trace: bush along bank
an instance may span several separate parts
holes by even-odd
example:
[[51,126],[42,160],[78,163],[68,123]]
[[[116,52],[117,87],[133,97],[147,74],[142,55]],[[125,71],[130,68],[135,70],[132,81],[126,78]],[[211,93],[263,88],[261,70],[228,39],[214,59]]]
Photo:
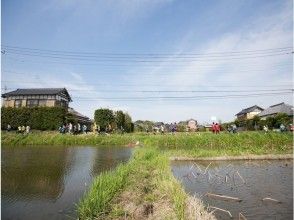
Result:
[[96,178],[93,183],[90,189],[85,195],[78,205],[78,213],[79,219],[196,219],[214,219],[214,216],[207,212],[199,200],[190,197],[186,194],[177,180],[173,176],[170,169],[168,158],[154,148],[141,148],[136,150],[133,157],[129,163],[121,165],[115,170],[110,172],[106,172]]

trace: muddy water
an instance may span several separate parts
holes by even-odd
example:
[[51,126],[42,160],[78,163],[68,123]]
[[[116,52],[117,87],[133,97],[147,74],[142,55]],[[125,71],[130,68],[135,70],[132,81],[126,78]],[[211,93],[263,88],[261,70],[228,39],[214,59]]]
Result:
[[2,147],[1,170],[2,174],[1,187],[1,194],[2,198],[1,205],[1,219],[40,219],[44,220],[49,219],[77,219],[75,204],[79,201],[85,191],[91,184],[92,179],[103,171],[115,168],[119,163],[127,161],[131,154],[131,148],[115,147],[47,147]]
[[[262,219],[293,219],[293,160],[269,160],[255,161],[251,161],[221,161],[185,162],[178,161],[172,162],[172,169],[175,177],[181,181],[185,189],[190,195],[194,195],[202,200],[207,207],[212,206],[230,211],[234,219],[239,219],[239,213],[242,213],[248,220],[251,219],[257,220]],[[210,197],[205,193],[209,193],[240,198],[243,201],[239,202],[230,200],[226,201]],[[228,213],[210,208],[209,210],[213,211],[217,219],[231,219]],[[278,200],[280,202],[268,201],[262,201],[267,197]]]

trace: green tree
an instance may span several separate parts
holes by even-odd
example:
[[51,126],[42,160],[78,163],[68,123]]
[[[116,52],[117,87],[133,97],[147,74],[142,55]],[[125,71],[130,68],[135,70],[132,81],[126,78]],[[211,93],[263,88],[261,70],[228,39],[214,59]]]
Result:
[[122,128],[125,129],[125,122],[126,124],[125,115],[123,112],[123,111],[117,111],[115,115],[115,120],[117,128],[120,129]]
[[274,126],[275,128],[279,128],[281,124],[282,124],[287,127],[288,126],[290,125],[291,121],[291,120],[286,113],[278,113],[275,117],[275,121]]
[[106,127],[114,123],[115,121],[115,117],[113,111],[109,109],[101,109],[103,108],[95,110],[94,117],[95,123],[100,126],[100,130],[102,131],[106,131]]
[[133,132],[134,130],[134,123],[132,121],[131,116],[127,113],[125,113],[125,124],[124,128],[126,132]]

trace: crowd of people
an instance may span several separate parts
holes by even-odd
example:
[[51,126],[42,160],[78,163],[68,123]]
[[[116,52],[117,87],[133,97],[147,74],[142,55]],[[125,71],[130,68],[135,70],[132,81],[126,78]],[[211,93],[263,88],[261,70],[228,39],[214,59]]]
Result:
[[[21,127],[21,125],[17,127],[17,133],[22,134],[29,134],[30,132],[30,126],[28,125],[26,126],[22,125]],[[7,130],[9,133],[12,129],[11,125],[9,123],[7,126]]]
[[88,129],[86,125],[81,125],[80,123],[74,124],[70,123],[66,123],[59,127],[59,132],[63,134],[67,133],[72,134],[78,134],[82,133],[86,134],[88,130],[86,129]]

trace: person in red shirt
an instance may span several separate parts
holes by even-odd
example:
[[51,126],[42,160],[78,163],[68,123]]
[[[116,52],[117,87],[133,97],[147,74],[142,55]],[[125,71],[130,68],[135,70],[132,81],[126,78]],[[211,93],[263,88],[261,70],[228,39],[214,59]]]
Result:
[[220,126],[217,122],[215,125],[215,133],[218,134],[220,133]]
[[213,133],[217,132],[216,131],[215,123],[213,121],[212,127],[213,128],[211,128]]

